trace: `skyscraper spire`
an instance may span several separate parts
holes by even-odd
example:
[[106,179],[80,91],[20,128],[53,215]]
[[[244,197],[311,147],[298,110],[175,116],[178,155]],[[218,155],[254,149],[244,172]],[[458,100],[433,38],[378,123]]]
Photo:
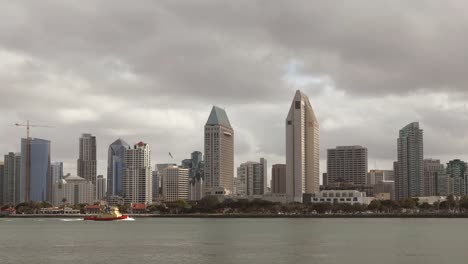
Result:
[[224,126],[224,127],[232,129],[232,128],[226,113],[225,110],[220,108],[216,106],[213,106],[209,117],[207,121],[206,125],[217,125]]

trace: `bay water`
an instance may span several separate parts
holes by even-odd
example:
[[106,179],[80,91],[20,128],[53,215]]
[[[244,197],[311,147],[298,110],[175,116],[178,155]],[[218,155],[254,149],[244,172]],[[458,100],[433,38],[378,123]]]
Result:
[[71,263],[129,264],[148,263],[174,264],[185,263],[236,263],[245,264],[298,263],[351,264],[374,263],[410,263],[419,264],[468,263],[468,219],[287,219],[269,219],[257,218],[245,219],[233,218],[227,219],[199,218],[138,218],[133,221],[105,222],[84,221],[80,219],[38,218],[30,219],[2,218],[0,222],[0,264]]

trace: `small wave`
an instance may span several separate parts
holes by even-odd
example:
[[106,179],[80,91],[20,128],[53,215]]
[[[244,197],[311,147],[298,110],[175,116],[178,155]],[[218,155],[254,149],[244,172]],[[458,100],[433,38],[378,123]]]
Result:
[[126,218],[128,219],[123,219],[120,221],[135,221],[135,219],[131,217]]

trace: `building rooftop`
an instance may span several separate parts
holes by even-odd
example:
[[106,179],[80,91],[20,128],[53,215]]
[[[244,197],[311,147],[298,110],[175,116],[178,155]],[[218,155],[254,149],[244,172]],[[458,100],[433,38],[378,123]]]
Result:
[[120,138],[118,139],[111,144],[111,146],[114,145],[120,145],[128,147],[129,145],[122,139]]
[[226,113],[225,110],[220,108],[216,106],[213,106],[209,117],[207,121],[206,125],[218,125],[222,126],[233,129],[232,128]]
[[64,179],[66,182],[71,181],[85,181],[85,179],[81,177],[72,175],[67,175],[69,176],[65,176]]

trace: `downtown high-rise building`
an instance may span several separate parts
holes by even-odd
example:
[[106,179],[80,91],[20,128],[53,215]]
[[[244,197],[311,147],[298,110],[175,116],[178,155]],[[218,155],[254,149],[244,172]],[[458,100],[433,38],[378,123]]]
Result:
[[422,196],[434,196],[438,195],[438,188],[439,178],[444,177],[446,173],[445,170],[445,165],[441,164],[440,160],[432,159],[423,159],[424,166],[423,183],[423,192]]
[[106,191],[107,187],[106,178],[105,179],[103,175],[98,175],[96,179],[96,199],[99,200],[103,200],[106,196]]
[[118,139],[109,146],[108,151],[107,174],[107,197],[121,197],[123,192],[122,184],[125,173],[126,168],[125,161],[125,156],[126,152],[130,147],[123,139]]
[[148,204],[152,202],[152,187],[153,189],[152,180],[151,157],[151,152],[149,144],[141,142],[139,142],[132,148],[127,149],[125,155],[125,162],[126,166],[125,173],[122,184],[124,201],[126,204],[135,203],[144,203]]
[[204,180],[204,195],[228,195],[233,192],[234,176],[234,131],[224,110],[214,105],[204,128],[204,147],[205,157]]
[[0,204],[4,205],[3,200],[3,189],[4,173],[4,161],[0,161]]
[[451,188],[449,188],[449,194],[456,196],[467,196],[467,181],[468,173],[467,169],[468,165],[466,162],[459,159],[455,159],[447,163],[446,173],[450,178]]
[[24,192],[23,195],[23,200],[20,194],[21,169],[21,153],[15,153],[11,152],[4,156],[3,168],[2,187],[2,196],[3,204],[10,204],[15,205],[24,200]]
[[23,139],[21,141],[21,156],[25,158],[21,158],[21,174],[19,188],[19,195],[20,202],[27,201],[39,202],[42,201],[51,201],[52,197],[52,182],[50,170],[50,142],[51,141],[37,138]]
[[81,177],[77,176],[73,176],[68,174],[58,181],[52,185],[52,195],[53,199],[51,201],[52,204],[57,206],[65,204],[73,205],[80,204],[93,204],[96,200],[96,189],[95,185]]
[[319,160],[319,124],[311,105],[307,96],[298,90],[295,95],[286,120],[286,193],[291,201],[302,202],[303,193],[311,193],[318,192],[320,187]]
[[63,171],[63,162],[53,162],[52,161],[50,170],[51,174],[51,178],[52,184],[56,183],[59,180],[63,179],[64,174]]
[[160,176],[157,170],[153,170],[155,171],[152,171],[152,193],[153,197],[152,200],[155,201],[159,200],[160,196]]
[[397,200],[414,197],[422,196],[424,192],[424,187],[423,178],[424,174],[423,151],[423,130],[419,128],[419,122],[412,122],[399,131],[399,137],[397,140],[398,164],[395,166],[399,169],[395,174],[395,195]]
[[274,164],[272,166],[271,193],[282,194],[286,193],[286,165],[284,164]]
[[246,162],[241,164],[237,169],[237,184],[236,188],[237,194],[242,196],[249,195],[262,195],[266,193],[267,189],[267,161],[262,157],[259,162]]
[[328,184],[342,183],[360,185],[366,184],[367,180],[368,166],[368,152],[367,148],[360,146],[339,146],[335,148],[327,150],[327,176]]
[[392,170],[372,169],[374,170],[370,170],[368,174],[367,175],[367,179],[366,184],[373,185],[377,184],[381,182],[388,181],[394,181],[394,171]]
[[189,200],[195,201],[203,199],[203,190],[204,168],[203,154],[200,151],[195,151],[191,153],[191,166],[189,176]]
[[[156,170],[153,173],[153,181],[156,180],[159,181],[156,183],[158,190],[157,198],[156,200],[160,199],[162,194],[162,188],[164,179],[161,177],[164,170],[168,167],[177,166],[177,164],[173,163],[165,163],[161,164],[156,164],[155,167]],[[155,188],[156,187],[154,181],[153,184],[153,191]],[[153,192],[153,197],[155,197],[155,195]]]
[[92,182],[94,185],[96,182],[97,171],[96,148],[96,137],[90,134],[84,133],[79,139],[79,158],[77,161],[77,175],[87,180]]
[[168,202],[180,200],[188,200],[189,196],[189,169],[176,166],[168,166],[162,170],[161,177],[163,179],[162,183],[162,196],[164,200]]

